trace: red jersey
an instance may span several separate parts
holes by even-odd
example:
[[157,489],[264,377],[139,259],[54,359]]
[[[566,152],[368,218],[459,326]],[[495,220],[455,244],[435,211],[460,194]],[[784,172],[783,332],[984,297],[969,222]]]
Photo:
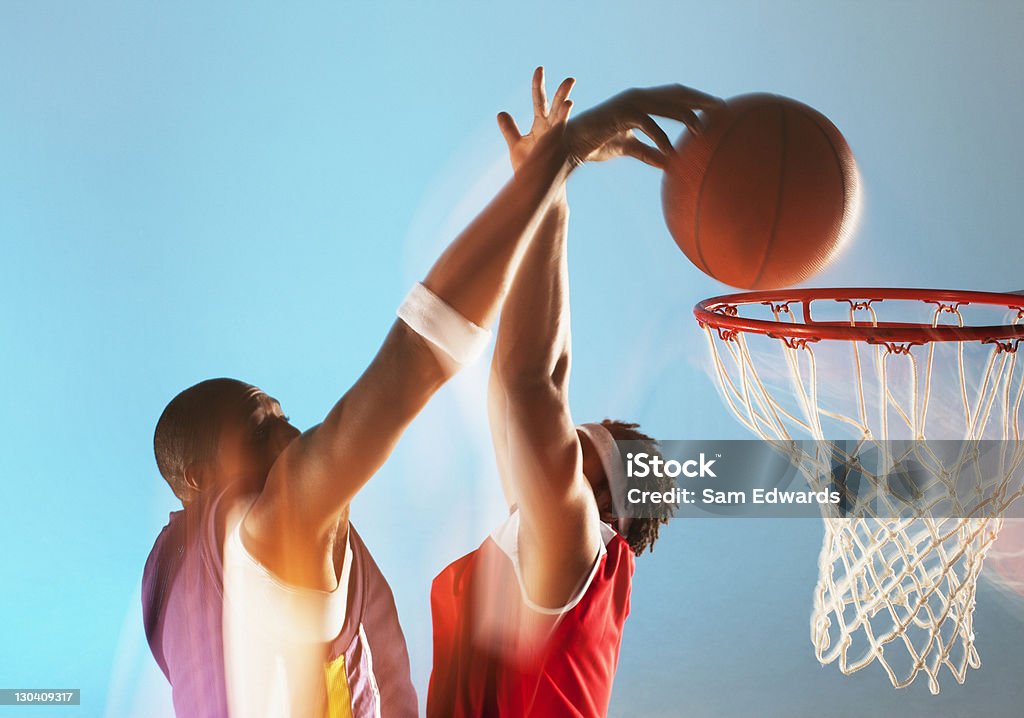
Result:
[[427,718],[538,717],[593,717],[606,715],[619,653],[623,625],[628,614],[634,557],[626,541],[606,525],[601,529],[606,544],[589,577],[566,607],[553,610],[542,608],[531,602],[523,589],[518,567],[518,514],[513,514],[503,527],[486,539],[481,547],[451,564],[433,581],[431,596],[434,640],[434,655],[427,702]]

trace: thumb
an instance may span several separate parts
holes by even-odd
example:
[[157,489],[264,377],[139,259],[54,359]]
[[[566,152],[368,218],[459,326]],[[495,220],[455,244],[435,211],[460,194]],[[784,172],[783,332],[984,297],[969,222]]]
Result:
[[515,120],[506,112],[500,112],[497,116],[497,120],[499,128],[510,150],[515,146],[521,138],[521,134]]

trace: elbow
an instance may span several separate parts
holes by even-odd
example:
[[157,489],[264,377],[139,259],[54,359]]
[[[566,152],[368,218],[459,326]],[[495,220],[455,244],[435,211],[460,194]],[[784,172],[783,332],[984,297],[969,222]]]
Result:
[[526,391],[567,391],[570,371],[570,355],[568,351],[561,351],[556,354],[532,359],[514,351],[502,353],[499,359],[497,353],[492,368],[492,373],[506,389]]
[[558,370],[557,363],[554,369],[549,365],[537,367],[521,366],[512,369],[499,372],[498,377],[502,386],[507,394],[523,397],[538,396],[564,396],[567,392],[567,372]]

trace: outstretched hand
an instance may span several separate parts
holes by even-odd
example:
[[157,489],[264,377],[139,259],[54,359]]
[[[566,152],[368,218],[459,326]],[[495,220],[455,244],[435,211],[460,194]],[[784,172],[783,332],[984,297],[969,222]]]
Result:
[[506,112],[499,113],[497,117],[498,124],[508,146],[513,170],[517,171],[541,137],[552,131],[563,132],[565,128],[573,103],[568,97],[575,82],[574,78],[566,78],[558,87],[549,106],[545,88],[544,67],[537,67],[533,73],[532,92],[534,115],[529,133],[522,135],[514,119]]
[[[697,114],[698,110],[711,110],[724,104],[721,99],[682,85],[671,85],[649,88],[634,88],[623,92],[581,114],[570,121],[569,116],[573,104],[569,97],[575,81],[571,78],[563,79],[549,105],[545,91],[544,68],[539,66],[534,73],[532,83],[534,115],[529,133],[523,135],[509,113],[503,111],[497,116],[499,127],[508,145],[513,168],[516,172],[542,136],[552,132],[562,133],[571,166],[577,166],[584,162],[603,161],[621,156],[633,157],[658,168],[664,168],[669,155],[674,151],[670,138],[653,118],[657,116],[681,121],[692,133],[702,132],[702,122]],[[637,130],[649,138],[653,145],[644,142],[636,135]]]

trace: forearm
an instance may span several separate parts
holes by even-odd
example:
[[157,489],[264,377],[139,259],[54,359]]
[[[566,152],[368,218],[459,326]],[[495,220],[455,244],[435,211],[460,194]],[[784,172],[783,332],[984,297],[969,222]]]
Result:
[[426,287],[470,321],[485,328],[493,322],[520,260],[548,203],[560,190],[570,170],[562,138],[552,133],[542,139],[515,176],[461,234],[449,246],[431,269],[423,282]]
[[567,238],[569,210],[563,196],[553,203],[544,215],[533,241],[527,249],[502,311],[501,324],[494,357],[496,377],[506,385],[527,385],[551,382],[560,387],[567,383],[570,359],[570,323],[567,248]]

